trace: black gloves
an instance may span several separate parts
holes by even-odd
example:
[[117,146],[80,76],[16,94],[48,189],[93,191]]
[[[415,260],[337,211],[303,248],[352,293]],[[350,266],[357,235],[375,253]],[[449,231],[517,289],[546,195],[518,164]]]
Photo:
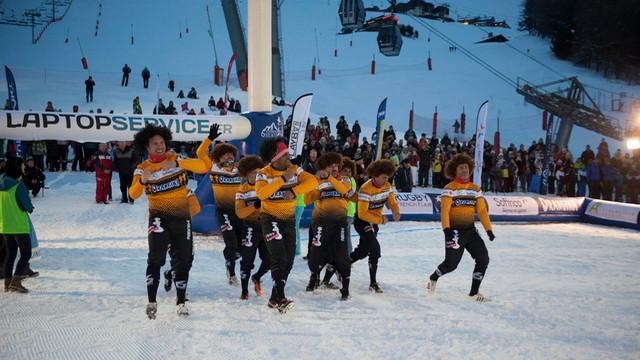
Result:
[[210,126],[208,138],[209,140],[213,141],[221,135],[220,131],[219,130],[219,124],[215,123]]
[[261,200],[257,199],[259,200],[255,200],[253,204],[256,209],[260,209],[261,205]]
[[302,164],[302,158],[300,154],[293,159],[291,161],[292,164],[299,166]]
[[488,235],[490,241],[493,241],[495,239],[495,235],[493,234],[492,230],[488,230],[490,231],[487,231],[487,235]]
[[451,228],[447,228],[443,230],[445,235],[445,240],[448,241],[452,241],[453,239],[453,230],[449,229]]

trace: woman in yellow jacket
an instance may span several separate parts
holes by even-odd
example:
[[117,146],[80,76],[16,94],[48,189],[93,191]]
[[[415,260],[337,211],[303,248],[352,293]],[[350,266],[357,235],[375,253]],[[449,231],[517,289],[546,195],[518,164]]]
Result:
[[385,205],[392,211],[393,221],[399,221],[400,217],[399,207],[395,199],[394,191],[389,181],[395,171],[395,167],[390,160],[377,160],[367,167],[367,174],[370,179],[361,186],[357,196],[357,212],[354,222],[354,226],[360,237],[359,244],[350,256],[352,263],[369,256],[370,291],[377,293],[383,293],[376,280],[378,261],[381,255],[380,245],[377,238],[378,226],[387,222],[387,218],[381,214]]
[[469,295],[471,299],[482,302],[490,300],[478,292],[489,262],[488,252],[484,242],[476,230],[474,222],[477,214],[491,241],[495,238],[493,233],[486,203],[480,187],[470,181],[471,174],[474,167],[473,161],[467,154],[457,154],[446,164],[445,171],[447,177],[453,179],[444,189],[441,198],[441,222],[445,237],[445,259],[436,269],[429,279],[427,285],[428,294],[434,294],[439,277],[455,270],[459,263],[466,248],[475,261],[471,288]]

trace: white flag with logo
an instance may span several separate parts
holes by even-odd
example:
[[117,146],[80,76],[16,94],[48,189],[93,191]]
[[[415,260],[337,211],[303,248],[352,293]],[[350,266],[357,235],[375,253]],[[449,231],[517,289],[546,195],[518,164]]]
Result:
[[310,112],[310,110],[313,94],[309,93],[301,96],[296,100],[293,107],[292,120],[289,143],[289,152],[292,158],[301,155],[303,148],[306,131],[306,127]]
[[489,103],[487,99],[480,107],[478,111],[477,120],[476,137],[475,156],[474,160],[475,166],[473,177],[474,183],[479,186],[481,186],[481,181],[483,163],[484,145],[486,130],[486,122],[488,111],[488,105]]

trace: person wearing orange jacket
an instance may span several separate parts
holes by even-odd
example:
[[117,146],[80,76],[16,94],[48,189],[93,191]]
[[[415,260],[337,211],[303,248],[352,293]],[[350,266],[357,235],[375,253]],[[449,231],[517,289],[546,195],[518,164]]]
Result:
[[216,216],[225,245],[223,253],[225,259],[226,271],[229,284],[233,285],[238,283],[235,271],[235,264],[240,255],[238,251],[238,240],[241,236],[242,227],[235,210],[235,198],[241,184],[241,180],[236,163],[237,151],[236,147],[227,143],[217,143],[209,153],[209,149],[212,142],[221,135],[218,124],[213,124],[210,128],[208,137],[204,139],[196,151],[198,159],[204,162],[209,170],[209,178],[211,183]]
[[296,241],[295,218],[296,197],[312,190],[319,184],[316,178],[296,165],[291,164],[289,149],[282,138],[266,139],[261,145],[260,154],[267,165],[258,171],[256,179],[256,194],[261,203],[261,215],[260,220],[264,236],[271,258],[271,273],[274,284],[268,306],[283,313],[289,310],[293,305],[293,301],[285,296],[285,285],[294,262]]
[[377,281],[378,260],[381,256],[381,251],[377,236],[380,224],[385,224],[388,219],[381,214],[385,205],[391,210],[394,221],[400,221],[400,210],[395,198],[393,188],[389,182],[395,171],[395,167],[390,160],[377,160],[370,164],[367,170],[367,174],[370,179],[361,186],[357,196],[357,212],[354,222],[354,227],[360,237],[359,244],[350,256],[352,263],[362,259],[368,256],[370,280],[369,290],[375,293],[383,293]]
[[177,296],[177,315],[188,315],[189,311],[185,303],[189,273],[193,259],[193,246],[187,172],[204,173],[208,170],[203,161],[196,159],[180,159],[175,152],[167,150],[173,134],[168,128],[148,124],[134,136],[134,144],[141,153],[146,150],[149,158],[137,166],[129,192],[131,198],[138,199],[144,191],[147,197],[149,209],[148,230],[148,239],[149,249],[146,274],[148,302],[146,309],[147,316],[151,319],[156,319],[157,307],[156,297],[160,279],[160,271],[165,262],[167,252],[169,249]]
[[342,283],[341,300],[348,300],[351,265],[348,253],[348,237],[347,208],[349,197],[353,196],[355,192],[351,189],[351,179],[340,175],[340,168],[343,161],[341,153],[329,152],[322,155],[316,162],[318,170],[315,174],[319,182],[317,188],[304,195],[305,204],[316,203],[312,214],[311,235],[309,240],[311,244],[308,259],[308,265],[311,272],[310,279],[306,291],[313,291],[320,286],[320,271],[326,264],[331,263],[339,271]]
[[[241,273],[241,285],[242,289],[241,296],[241,300],[248,300],[249,296],[248,287],[250,278],[254,285],[254,290],[257,296],[262,296],[261,277],[269,271],[270,267],[270,261],[269,252],[265,243],[260,222],[260,213],[261,203],[256,194],[255,187],[257,171],[265,166],[260,156],[250,155],[242,158],[238,164],[238,173],[243,178],[243,182],[239,190],[236,194],[235,208],[238,218],[243,220],[241,242],[239,245],[242,258],[240,265]],[[259,253],[261,263],[257,271],[251,277],[251,270],[253,269],[256,253]]]
[[479,186],[471,182],[470,179],[474,166],[473,160],[466,154],[458,154],[448,161],[445,167],[445,175],[453,181],[446,185],[441,196],[441,222],[445,237],[445,259],[436,269],[427,282],[427,292],[432,295],[435,293],[437,281],[442,276],[456,269],[466,249],[475,261],[471,289],[468,296],[473,300],[483,302],[491,300],[478,292],[489,262],[487,247],[474,226],[476,212],[491,241],[495,239],[492,228],[485,199]]

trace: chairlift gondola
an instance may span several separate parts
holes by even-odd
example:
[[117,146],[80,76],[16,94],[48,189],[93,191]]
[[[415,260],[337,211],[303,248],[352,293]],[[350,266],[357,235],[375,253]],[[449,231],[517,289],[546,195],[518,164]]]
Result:
[[353,30],[361,28],[364,22],[366,14],[364,5],[362,0],[341,0],[339,8],[339,14],[341,22],[343,29],[349,30]]
[[398,24],[388,24],[381,27],[378,33],[377,39],[379,50],[383,55],[388,56],[399,56],[403,42],[401,33]]

